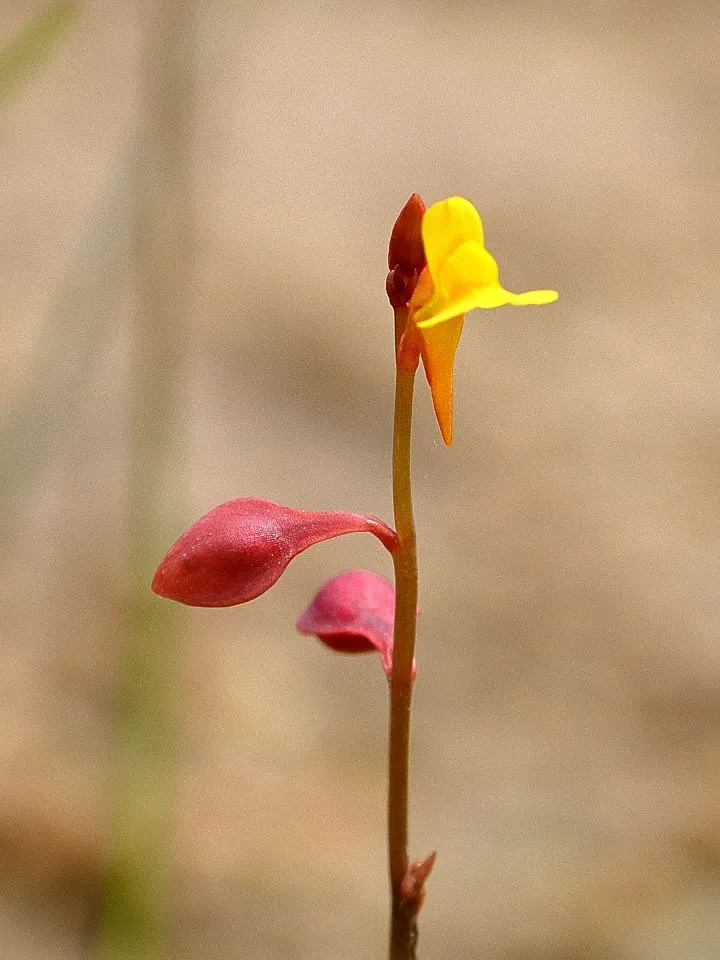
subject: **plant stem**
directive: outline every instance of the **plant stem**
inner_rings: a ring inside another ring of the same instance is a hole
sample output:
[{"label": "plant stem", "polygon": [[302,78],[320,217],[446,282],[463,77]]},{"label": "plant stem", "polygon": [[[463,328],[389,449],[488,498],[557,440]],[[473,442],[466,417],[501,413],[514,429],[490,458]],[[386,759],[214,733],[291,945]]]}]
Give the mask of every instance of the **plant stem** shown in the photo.
[{"label": "plant stem", "polygon": [[[402,885],[408,865],[407,839],[408,829],[408,778],[413,657],[415,644],[417,600],[417,564],[415,531],[411,493],[410,458],[412,411],[415,370],[402,369],[398,366],[396,373],[392,469],[394,517],[399,543],[393,555],[395,574],[396,599],[392,674],[390,684],[389,774],[388,809],[388,847],[392,902],[389,960],[414,960],[417,934],[414,912],[403,908]],[[396,321],[399,325],[401,311],[396,311]]]}]

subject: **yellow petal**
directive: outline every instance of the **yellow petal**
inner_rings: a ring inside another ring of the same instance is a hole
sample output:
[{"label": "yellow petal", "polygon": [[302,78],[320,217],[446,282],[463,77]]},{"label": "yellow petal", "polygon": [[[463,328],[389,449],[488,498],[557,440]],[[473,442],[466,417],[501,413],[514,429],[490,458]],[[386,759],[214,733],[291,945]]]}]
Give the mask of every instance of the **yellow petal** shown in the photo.
[{"label": "yellow petal", "polygon": [[441,266],[437,284],[438,292],[449,300],[465,297],[472,289],[499,286],[499,268],[493,256],[481,245],[473,241],[462,243]]},{"label": "yellow petal", "polygon": [[427,379],[430,386],[434,409],[444,442],[448,446],[452,443],[453,383],[453,372],[455,353],[463,330],[464,316],[456,316],[446,322],[421,331],[421,353]]},{"label": "yellow petal", "polygon": [[434,204],[425,212],[422,222],[422,236],[428,268],[436,285],[442,266],[458,247],[469,241],[476,243],[482,248],[484,244],[482,222],[476,209],[469,201],[461,197],[452,197]]},{"label": "yellow petal", "polygon": [[541,290],[517,294],[507,291],[500,285],[498,266],[491,254],[473,241],[460,246],[440,268],[437,286],[431,298],[415,312],[415,323],[422,331],[445,322],[454,317],[472,310],[493,308],[507,304],[520,305],[538,305],[554,302],[558,297],[557,291]]},{"label": "yellow petal", "polygon": [[442,324],[461,314],[465,314],[475,309],[489,309],[507,305],[541,305],[555,302],[558,298],[558,292],[550,290],[539,290],[516,294],[506,290],[499,286],[484,288],[476,288],[460,299],[451,302],[443,306],[434,300],[415,315],[416,326],[424,333],[429,329]]},{"label": "yellow petal", "polygon": [[504,290],[508,298],[507,302],[513,305],[544,305],[557,301],[559,295],[557,291],[549,290],[535,290],[519,294],[515,294]]},{"label": "yellow petal", "polygon": [[434,292],[434,285],[427,266],[421,272],[418,277],[415,289],[409,302],[408,307],[411,312],[417,312],[422,307],[431,299]]},{"label": "yellow petal", "polygon": [[508,302],[506,292],[499,287],[470,290],[464,297],[449,302],[434,298],[424,307],[415,314],[415,324],[423,333],[475,309],[500,306]]}]

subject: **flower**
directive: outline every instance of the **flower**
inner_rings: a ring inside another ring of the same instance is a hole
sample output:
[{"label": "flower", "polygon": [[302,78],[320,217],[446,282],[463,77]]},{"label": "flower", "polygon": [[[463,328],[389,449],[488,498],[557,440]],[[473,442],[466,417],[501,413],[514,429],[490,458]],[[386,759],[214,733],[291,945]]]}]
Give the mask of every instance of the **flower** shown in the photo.
[{"label": "flower", "polygon": [[452,197],[432,205],[424,214],[421,229],[428,271],[433,285],[431,295],[423,303],[417,304],[418,289],[415,293],[414,322],[419,329],[428,329],[458,317],[473,309],[498,307],[504,305],[548,304],[558,299],[558,292],[550,290],[538,290],[517,294],[505,290],[500,284],[498,264],[485,248],[482,223],[478,212],[470,202],[461,197]]},{"label": "flower", "polygon": [[233,500],[216,507],[189,527],[172,546],[158,567],[152,582],[152,591],[161,596],[192,606],[209,607],[224,607],[247,602],[261,595],[276,582],[294,557],[312,545],[344,534],[365,532],[374,534],[391,553],[397,544],[396,533],[378,518],[342,512],[313,512],[294,510],[264,499],[245,498]]},{"label": "flower", "polygon": [[419,347],[432,396],[436,415],[444,441],[449,445],[452,440],[452,406],[454,357],[463,328],[464,314],[476,308],[485,309],[506,305],[548,304],[558,299],[558,292],[550,290],[537,290],[516,294],[501,287],[497,262],[485,248],[482,221],[475,207],[463,197],[452,197],[434,204],[426,210],[422,218],[421,233],[427,265],[418,276],[417,283],[408,304],[409,316],[407,336],[419,335]]}]

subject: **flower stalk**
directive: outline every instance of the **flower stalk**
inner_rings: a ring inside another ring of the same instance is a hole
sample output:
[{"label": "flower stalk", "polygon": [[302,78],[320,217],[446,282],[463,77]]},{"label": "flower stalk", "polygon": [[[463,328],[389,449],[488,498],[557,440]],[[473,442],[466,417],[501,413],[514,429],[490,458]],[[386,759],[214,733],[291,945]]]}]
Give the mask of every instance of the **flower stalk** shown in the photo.
[{"label": "flower stalk", "polygon": [[[392,468],[394,519],[398,542],[393,555],[396,597],[393,651],[393,668],[390,684],[388,823],[388,850],[391,891],[390,960],[414,960],[417,936],[416,909],[409,909],[403,894],[403,883],[408,867],[408,793],[410,726],[413,677],[412,672],[416,631],[418,583],[416,541],[411,489],[411,432],[413,397],[416,364],[409,370],[398,363],[396,372]],[[407,321],[407,309],[396,308],[396,331]]]}]

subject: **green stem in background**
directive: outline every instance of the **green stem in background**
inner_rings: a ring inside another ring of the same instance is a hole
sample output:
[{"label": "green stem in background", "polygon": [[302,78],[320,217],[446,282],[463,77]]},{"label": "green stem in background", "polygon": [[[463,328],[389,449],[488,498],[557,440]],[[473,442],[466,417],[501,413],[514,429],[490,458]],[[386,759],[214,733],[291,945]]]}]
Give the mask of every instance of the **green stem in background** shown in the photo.
[{"label": "green stem in background", "polygon": [[177,619],[174,611],[157,602],[149,586],[157,560],[165,548],[170,517],[181,512],[182,486],[177,477],[177,406],[187,337],[189,288],[192,271],[192,194],[190,176],[191,74],[191,0],[157,0],[144,6],[148,63],[143,80],[144,108],[139,125],[134,189],[136,266],[138,310],[132,331],[131,436],[128,470],[129,524],[127,534],[130,574],[125,603],[125,635],[118,682],[117,756],[105,882],[101,902],[95,955],[101,960],[163,960],[170,955],[167,945],[169,830],[172,795],[177,693]]},{"label": "green stem in background", "polygon": [[6,102],[51,56],[59,44],[68,34],[78,12],[77,4],[68,0],[59,0],[49,4],[31,21],[27,24],[22,32],[0,51],[0,103]]},{"label": "green stem in background", "polygon": [[[399,543],[393,555],[395,574],[396,600],[392,675],[390,685],[389,782],[388,803],[388,851],[392,900],[389,960],[414,960],[417,935],[414,913],[403,908],[402,885],[408,865],[408,784],[412,675],[416,628],[418,584],[415,528],[412,503],[410,462],[412,411],[415,370],[408,371],[398,366],[396,373],[392,467],[394,519]],[[401,327],[407,318],[406,310],[396,310],[396,327]]]}]

